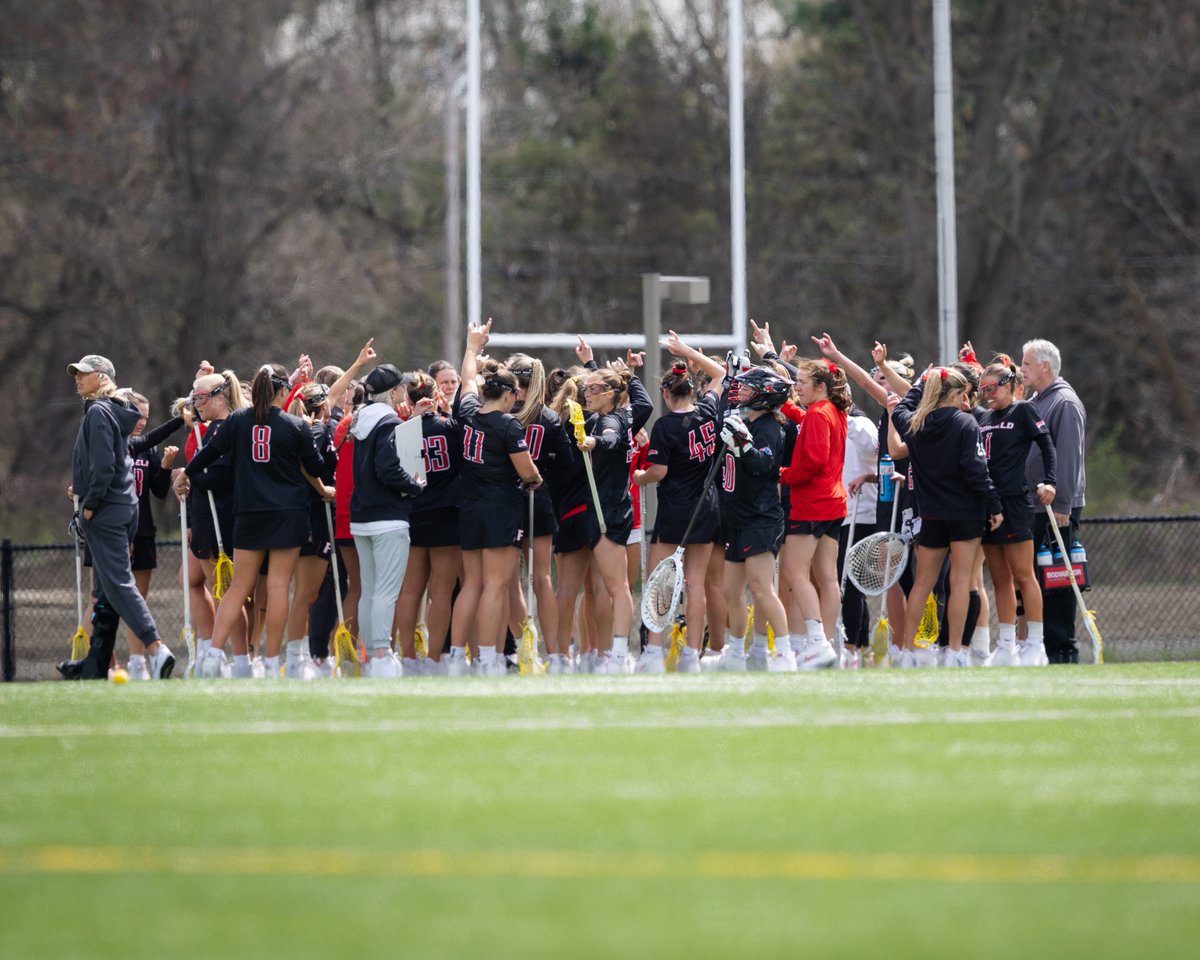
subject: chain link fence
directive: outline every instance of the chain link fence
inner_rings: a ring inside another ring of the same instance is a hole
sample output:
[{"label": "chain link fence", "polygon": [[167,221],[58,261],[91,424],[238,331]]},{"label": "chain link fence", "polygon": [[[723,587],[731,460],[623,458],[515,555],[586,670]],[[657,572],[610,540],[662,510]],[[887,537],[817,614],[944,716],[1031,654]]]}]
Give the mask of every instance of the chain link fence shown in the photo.
[{"label": "chain link fence", "polygon": [[[1084,595],[1088,607],[1095,610],[1108,662],[1200,660],[1200,516],[1084,518],[1079,536],[1087,551],[1093,589]],[[2,668],[5,680],[40,680],[58,677],[53,665],[70,654],[70,640],[77,626],[74,555],[71,545],[38,546],[16,545],[5,539],[0,550],[0,596],[3,606]],[[158,564],[147,600],[164,639],[175,649],[182,625],[182,597],[178,582],[180,542],[164,541],[158,543]],[[1083,661],[1090,661],[1092,653],[1081,625],[1076,631]],[[87,628],[91,573],[84,568],[84,621]],[[125,643],[118,641],[119,655],[124,656]]]}]

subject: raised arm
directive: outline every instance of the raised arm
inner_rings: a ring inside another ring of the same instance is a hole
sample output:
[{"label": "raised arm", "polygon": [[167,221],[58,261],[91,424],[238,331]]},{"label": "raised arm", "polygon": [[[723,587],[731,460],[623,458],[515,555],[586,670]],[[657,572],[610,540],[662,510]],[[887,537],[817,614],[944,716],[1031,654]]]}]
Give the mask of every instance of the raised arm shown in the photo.
[{"label": "raised arm", "polygon": [[356,359],[341,377],[332,384],[329,390],[328,399],[330,408],[339,406],[344,394],[353,380],[364,365],[373,362],[376,358],[376,353],[373,349],[373,337],[366,342]]},{"label": "raised arm", "polygon": [[464,355],[460,372],[460,391],[462,395],[479,393],[477,381],[477,357],[487,343],[493,320],[489,318],[485,324],[480,325],[473,322],[469,324]]},{"label": "raised arm", "polygon": [[848,377],[852,379],[874,400],[881,406],[887,408],[887,390],[872,377],[870,373],[840,351],[828,333],[824,333],[821,337],[811,337],[812,341],[826,358],[832,360],[844,369]]}]

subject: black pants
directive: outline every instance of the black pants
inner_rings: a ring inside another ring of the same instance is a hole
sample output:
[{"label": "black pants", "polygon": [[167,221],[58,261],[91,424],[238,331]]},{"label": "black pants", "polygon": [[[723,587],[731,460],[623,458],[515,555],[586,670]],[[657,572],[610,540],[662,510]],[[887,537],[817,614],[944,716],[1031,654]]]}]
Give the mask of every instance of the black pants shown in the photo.
[{"label": "black pants", "polygon": [[[846,576],[841,605],[842,618],[848,644],[858,647],[869,647],[869,612],[866,598],[858,589],[850,578]],[[839,546],[837,564],[839,576],[844,567],[848,544],[850,528],[848,524],[842,526],[839,536]],[[854,544],[877,531],[876,524],[859,522],[854,525]]]},{"label": "black pants", "polygon": [[[1079,653],[1075,641],[1075,628],[1077,605],[1073,589],[1055,589],[1042,592],[1045,649],[1050,663],[1079,663]],[[1053,535],[1049,528],[1049,519],[1043,507],[1035,516],[1033,533],[1035,545],[1047,542],[1053,543]],[[1059,528],[1068,551],[1076,536],[1080,522],[1081,508],[1077,507],[1071,510],[1068,526]]]}]

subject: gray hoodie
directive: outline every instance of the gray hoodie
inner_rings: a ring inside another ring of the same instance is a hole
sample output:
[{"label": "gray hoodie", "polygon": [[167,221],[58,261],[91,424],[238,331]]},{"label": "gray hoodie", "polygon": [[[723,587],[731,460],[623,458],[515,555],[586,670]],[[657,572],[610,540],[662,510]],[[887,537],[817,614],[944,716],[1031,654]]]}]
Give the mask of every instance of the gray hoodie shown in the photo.
[{"label": "gray hoodie", "polygon": [[[1086,421],[1086,412],[1080,399],[1068,383],[1059,376],[1046,388],[1034,396],[1030,402],[1046,425],[1054,442],[1057,458],[1056,472],[1058,481],[1052,508],[1055,513],[1069,514],[1072,508],[1084,506],[1086,481],[1084,458],[1084,444]],[[1026,466],[1026,478],[1031,491],[1045,474],[1040,451],[1035,444],[1030,450]]]},{"label": "gray hoodie", "polygon": [[129,437],[141,417],[136,407],[114,397],[86,400],[83,417],[73,449],[72,482],[74,492],[81,498],[81,508],[94,510],[104,503],[132,505],[137,503],[132,473],[132,463],[128,450]]}]

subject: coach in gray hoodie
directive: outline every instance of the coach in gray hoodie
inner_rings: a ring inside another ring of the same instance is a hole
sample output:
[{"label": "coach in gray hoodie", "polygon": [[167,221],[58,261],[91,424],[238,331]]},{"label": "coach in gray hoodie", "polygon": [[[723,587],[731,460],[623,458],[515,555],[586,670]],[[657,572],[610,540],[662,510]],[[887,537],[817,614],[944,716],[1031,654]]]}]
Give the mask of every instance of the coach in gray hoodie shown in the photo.
[{"label": "coach in gray hoodie", "polygon": [[129,545],[137,529],[138,507],[128,450],[129,438],[141,415],[136,406],[119,395],[112,363],[104,357],[90,354],[67,368],[84,403],[84,415],[74,444],[71,491],[80,505],[72,526],[85,537],[93,558],[93,625],[90,648],[85,659],[61,663],[58,668],[66,679],[101,679],[106,678],[121,618],[145,645],[148,667],[153,678],[169,678],[175,659],[161,640],[155,623],[137,587],[131,569]]},{"label": "coach in gray hoodie", "polygon": [[[1049,430],[1057,456],[1057,485],[1052,508],[1056,522],[1068,547],[1074,541],[1085,501],[1086,479],[1084,461],[1086,412],[1082,402],[1067,381],[1060,376],[1061,356],[1057,347],[1046,339],[1035,339],[1024,344],[1021,369],[1026,395]],[[1072,590],[1058,589],[1043,593],[1046,655],[1051,663],[1078,663],[1078,650],[1075,643],[1076,602]],[[1026,467],[1026,481],[1033,491],[1045,474],[1040,451],[1035,444],[1031,449]],[[1048,518],[1043,510],[1036,513],[1033,533],[1035,545],[1045,543],[1051,537]]]}]

